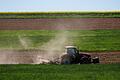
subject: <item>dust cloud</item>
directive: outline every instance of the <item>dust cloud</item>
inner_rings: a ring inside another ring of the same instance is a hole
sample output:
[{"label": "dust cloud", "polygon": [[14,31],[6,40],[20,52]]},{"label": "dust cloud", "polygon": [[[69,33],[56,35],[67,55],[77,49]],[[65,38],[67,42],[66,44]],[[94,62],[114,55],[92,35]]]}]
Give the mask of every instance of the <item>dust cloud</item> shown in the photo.
[{"label": "dust cloud", "polygon": [[13,50],[15,49],[7,50],[0,50],[0,64],[42,64],[43,62],[48,63],[49,61],[53,61],[57,59],[64,51],[64,46],[68,45],[69,44],[70,46],[69,40],[70,42],[69,38],[70,34],[68,33],[70,32],[65,30],[63,31],[64,30],[60,31],[55,35],[55,37],[46,43],[44,45],[40,46],[39,50],[29,50],[29,47],[31,43],[29,39],[26,37],[22,36],[18,36],[18,37],[20,44],[21,45],[23,50]]},{"label": "dust cloud", "polygon": [[59,30],[57,34],[56,34],[54,38],[49,41],[41,46],[40,48],[45,51],[46,55],[45,58],[53,61],[58,58],[59,58],[60,55],[64,52],[65,48],[65,46],[70,45],[72,45],[72,42],[70,42],[69,38],[71,35],[70,36],[70,31],[67,30],[68,27],[71,26],[70,23],[67,22],[62,24],[58,23],[60,22],[64,22],[64,21],[60,19],[57,23],[54,23],[54,25],[55,25],[57,30]]},{"label": "dust cloud", "polygon": [[41,47],[42,50],[45,50],[47,60],[48,59],[53,60],[59,57],[64,51],[65,46],[69,44],[70,46],[69,39],[69,32],[67,31],[61,31],[57,34],[56,35],[54,39],[53,37],[53,39],[46,43],[42,46]]},{"label": "dust cloud", "polygon": [[31,44],[31,41],[27,38],[23,36],[19,35],[18,37],[20,44],[21,45],[23,49],[28,49],[30,44]]},{"label": "dust cloud", "polygon": [[0,64],[30,64],[34,63],[35,55],[32,54],[34,53],[31,53],[24,51],[10,50],[6,51],[8,50],[0,50]]},{"label": "dust cloud", "polygon": [[[27,35],[19,35],[18,37],[20,45],[20,49],[21,48],[24,50],[22,51],[13,50],[9,51],[10,50],[6,51],[0,51],[1,55],[0,53],[1,60],[0,58],[0,64],[41,64],[43,62],[47,62],[52,61],[58,58],[59,58],[59,57],[64,51],[65,46],[68,45],[72,45],[72,42],[71,44],[69,39],[70,35],[69,33],[71,33],[67,30],[66,30],[64,26],[70,27],[69,26],[69,24],[65,23],[67,24],[61,24],[57,23],[56,26],[57,26],[59,31],[58,32],[52,39],[38,48],[40,50],[29,50],[30,46],[33,43],[28,39],[30,38],[24,37]],[[26,50],[28,51],[23,51]]]}]

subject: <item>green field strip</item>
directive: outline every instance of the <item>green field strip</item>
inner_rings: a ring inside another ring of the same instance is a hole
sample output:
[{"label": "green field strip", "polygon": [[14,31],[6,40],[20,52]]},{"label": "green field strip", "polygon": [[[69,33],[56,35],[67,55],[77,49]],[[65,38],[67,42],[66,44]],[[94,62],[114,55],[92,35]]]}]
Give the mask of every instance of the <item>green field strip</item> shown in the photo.
[{"label": "green field strip", "polygon": [[51,65],[47,64],[49,65],[0,65],[0,79],[3,80],[22,80],[20,79],[25,80],[40,80],[38,79],[47,80],[51,80],[49,79],[56,80],[74,80],[72,79],[79,80],[89,80],[87,79],[92,80],[119,80],[120,78],[120,74],[119,67],[120,69],[120,64],[104,64],[98,65],[100,64],[84,65]]},{"label": "green field strip", "polygon": [[27,42],[27,48],[29,49],[33,48],[31,49],[38,49],[43,45],[53,39],[55,39],[56,35],[56,34],[66,32],[68,32],[69,36],[66,38],[68,38],[67,42],[70,43],[74,43],[72,44],[80,48],[79,49],[79,50],[84,51],[119,51],[120,49],[120,39],[119,34],[120,36],[120,30],[66,30],[68,31],[60,30],[26,30],[28,31],[24,30],[11,30],[13,31],[7,30],[1,30],[0,33],[0,49],[23,49],[23,45],[21,43],[20,38],[26,41],[24,42]]}]

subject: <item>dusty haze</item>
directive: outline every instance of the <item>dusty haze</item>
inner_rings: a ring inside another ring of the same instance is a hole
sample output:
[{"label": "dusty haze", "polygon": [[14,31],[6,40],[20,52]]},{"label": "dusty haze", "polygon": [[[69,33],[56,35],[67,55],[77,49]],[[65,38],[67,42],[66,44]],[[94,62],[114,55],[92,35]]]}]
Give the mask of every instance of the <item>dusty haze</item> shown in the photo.
[{"label": "dusty haze", "polygon": [[25,49],[29,49],[29,44],[30,46],[31,42],[27,37],[19,35],[18,37],[20,44],[22,47],[23,51],[19,51],[18,49],[18,51],[13,49],[12,51],[12,49],[8,51],[1,50],[0,53],[1,53],[0,56],[1,56],[0,60],[0,64],[39,64],[43,62],[47,62],[51,60],[53,61],[54,60],[58,58],[59,58],[59,57],[64,51],[64,46],[68,45],[69,44],[70,46],[69,39],[69,32],[64,30],[65,31],[61,31],[56,34],[55,37],[46,43],[39,47],[40,50],[36,51],[38,50],[28,51],[24,51],[24,49],[27,50]]},{"label": "dusty haze", "polygon": [[44,50],[45,50],[47,55],[46,56],[47,58],[52,59],[53,57],[53,59],[60,56],[64,51],[65,46],[69,44],[69,45],[73,45],[68,42],[69,40],[69,32],[67,31],[62,31],[60,32],[57,34],[56,34],[55,38],[51,40],[45,44],[41,47],[43,51]]}]

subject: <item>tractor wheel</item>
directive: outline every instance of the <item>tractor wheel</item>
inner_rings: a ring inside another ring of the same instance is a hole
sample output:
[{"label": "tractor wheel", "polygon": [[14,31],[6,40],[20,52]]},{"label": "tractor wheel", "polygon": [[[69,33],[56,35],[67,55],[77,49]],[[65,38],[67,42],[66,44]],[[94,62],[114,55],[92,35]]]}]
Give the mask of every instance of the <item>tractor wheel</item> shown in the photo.
[{"label": "tractor wheel", "polygon": [[66,55],[61,56],[61,64],[71,64],[71,58],[68,54],[64,54]]}]

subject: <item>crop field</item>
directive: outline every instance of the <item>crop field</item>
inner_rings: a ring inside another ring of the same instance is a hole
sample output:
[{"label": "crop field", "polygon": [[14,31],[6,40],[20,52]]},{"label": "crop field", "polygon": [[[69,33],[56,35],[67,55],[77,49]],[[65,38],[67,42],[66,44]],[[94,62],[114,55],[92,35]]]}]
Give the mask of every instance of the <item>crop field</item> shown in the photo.
[{"label": "crop field", "polygon": [[[25,13],[20,12],[14,13],[16,12],[0,12],[0,80],[120,80],[120,36],[120,12],[49,12],[41,12],[23,12]],[[57,56],[53,54],[51,54],[51,52],[56,53],[60,52],[65,45],[72,45],[77,46],[77,47],[80,51],[80,52],[88,54],[93,58],[97,56],[100,60],[100,64],[85,64],[81,65],[77,64],[69,65],[65,65],[43,64],[39,64],[37,59],[40,59],[39,56],[46,57]],[[43,55],[46,54],[48,55]]]},{"label": "crop field", "polygon": [[[119,51],[120,49],[120,39],[119,34],[120,36],[120,30],[26,30],[28,31],[24,30],[18,30],[20,31],[15,30],[9,31],[11,30],[1,30],[0,33],[0,49],[25,49],[23,48],[28,49],[39,49],[40,47],[41,46],[47,42],[51,41],[50,40],[55,38],[56,36],[56,34],[63,33],[63,32],[67,32],[67,37],[68,35],[67,39],[68,38],[66,42],[71,43],[71,44],[79,47],[79,50],[84,51]],[[22,44],[25,43],[25,45]],[[66,35],[65,33],[64,35]],[[21,40],[22,38],[22,42]]]},{"label": "crop field", "polygon": [[94,64],[90,65],[0,65],[0,79],[3,80],[74,80],[72,79],[77,80],[119,80],[120,78],[120,64],[106,64],[102,65],[104,64],[98,65],[100,64],[95,65]]}]

